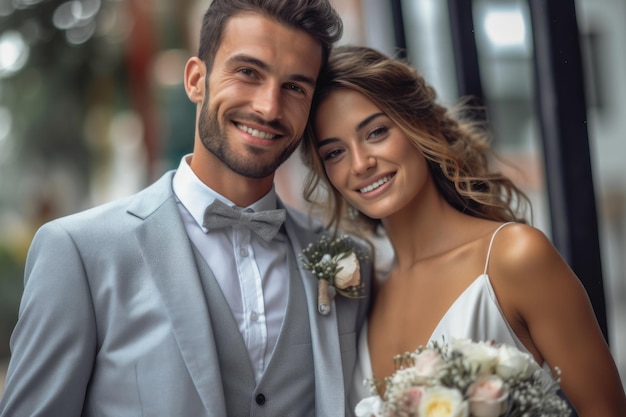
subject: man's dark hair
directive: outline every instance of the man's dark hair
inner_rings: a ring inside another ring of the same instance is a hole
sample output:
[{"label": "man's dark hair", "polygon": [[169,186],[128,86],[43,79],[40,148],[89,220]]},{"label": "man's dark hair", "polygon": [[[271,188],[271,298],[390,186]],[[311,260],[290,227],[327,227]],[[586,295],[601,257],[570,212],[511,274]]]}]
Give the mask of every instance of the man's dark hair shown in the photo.
[{"label": "man's dark hair", "polygon": [[341,38],[343,27],[341,19],[328,0],[213,0],[204,16],[201,30],[198,57],[204,61],[209,72],[211,71],[216,52],[222,40],[224,28],[228,19],[243,12],[250,12],[257,13],[292,28],[303,30],[319,42],[322,48],[322,68],[326,65],[332,45]]}]

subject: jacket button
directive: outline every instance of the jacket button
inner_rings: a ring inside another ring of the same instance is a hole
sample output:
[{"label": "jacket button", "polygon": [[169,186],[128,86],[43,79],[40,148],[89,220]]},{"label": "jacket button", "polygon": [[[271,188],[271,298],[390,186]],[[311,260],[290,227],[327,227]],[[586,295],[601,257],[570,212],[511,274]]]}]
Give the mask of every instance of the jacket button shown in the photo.
[{"label": "jacket button", "polygon": [[255,399],[257,404],[260,405],[264,405],[264,404],[266,400],[264,394],[258,394]]}]

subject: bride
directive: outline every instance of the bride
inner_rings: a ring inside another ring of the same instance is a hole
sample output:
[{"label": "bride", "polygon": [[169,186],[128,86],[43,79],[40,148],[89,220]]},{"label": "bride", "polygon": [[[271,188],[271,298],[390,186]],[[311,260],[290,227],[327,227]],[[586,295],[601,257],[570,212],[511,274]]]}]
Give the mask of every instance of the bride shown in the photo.
[{"label": "bride", "polygon": [[626,397],[613,359],[601,332],[584,287],[543,233],[527,224],[522,214],[528,199],[510,180],[488,167],[492,152],[480,130],[436,102],[436,93],[412,67],[364,47],[342,46],[334,50],[326,76],[319,80],[308,130],[303,142],[303,157],[312,172],[304,196],[312,202],[318,183],[327,185],[330,222],[333,226],[361,230],[383,228],[395,252],[394,263],[387,276],[379,283],[367,324],[361,333],[359,369],[355,378],[354,394],[361,398],[371,394],[362,384],[364,378],[384,379],[395,371],[393,357],[429,342],[465,338],[509,344],[530,354],[547,372],[558,365],[562,372],[561,387],[580,417],[626,416]]}]

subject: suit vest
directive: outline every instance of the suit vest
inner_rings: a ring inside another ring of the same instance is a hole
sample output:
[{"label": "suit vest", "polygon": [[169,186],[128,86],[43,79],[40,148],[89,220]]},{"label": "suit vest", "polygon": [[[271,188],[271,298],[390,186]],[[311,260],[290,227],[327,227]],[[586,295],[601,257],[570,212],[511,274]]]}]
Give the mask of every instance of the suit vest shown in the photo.
[{"label": "suit vest", "polygon": [[278,338],[269,362],[257,386],[248,352],[233,315],[220,287],[211,270],[195,247],[194,254],[203,285],[218,354],[220,359],[220,370],[228,417],[242,417],[246,416],[263,417],[303,417],[315,415],[315,387],[313,358],[310,325],[303,283],[291,247],[288,251],[289,276],[285,283],[288,300],[284,318]]}]

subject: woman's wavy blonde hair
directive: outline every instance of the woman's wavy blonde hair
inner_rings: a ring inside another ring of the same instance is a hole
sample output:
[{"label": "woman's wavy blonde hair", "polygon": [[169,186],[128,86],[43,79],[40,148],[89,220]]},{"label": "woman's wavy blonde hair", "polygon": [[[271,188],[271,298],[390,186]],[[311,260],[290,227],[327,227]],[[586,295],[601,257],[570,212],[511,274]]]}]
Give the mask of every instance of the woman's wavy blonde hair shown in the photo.
[{"label": "woman's wavy blonde hair", "polygon": [[[439,191],[451,206],[464,213],[481,218],[504,222],[511,221],[526,223],[524,214],[530,203],[528,197],[507,177],[490,169],[490,157],[497,157],[488,142],[487,130],[482,124],[464,117],[471,108],[461,102],[454,110],[450,110],[436,102],[437,96],[435,91],[416,70],[405,62],[388,57],[371,48],[358,46],[339,46],[333,50],[326,70],[320,75],[301,149],[303,161],[309,170],[303,194],[306,201],[316,206],[322,205],[328,216],[328,226],[345,227],[347,222],[342,222],[349,210],[340,193],[332,187],[317,149],[314,122],[317,109],[321,101],[336,89],[345,88],[361,93],[376,105],[397,125],[426,158],[430,172]],[[381,222],[358,213],[361,226],[367,225],[374,228]],[[315,198],[321,181],[328,192],[328,201],[322,202]]]}]

